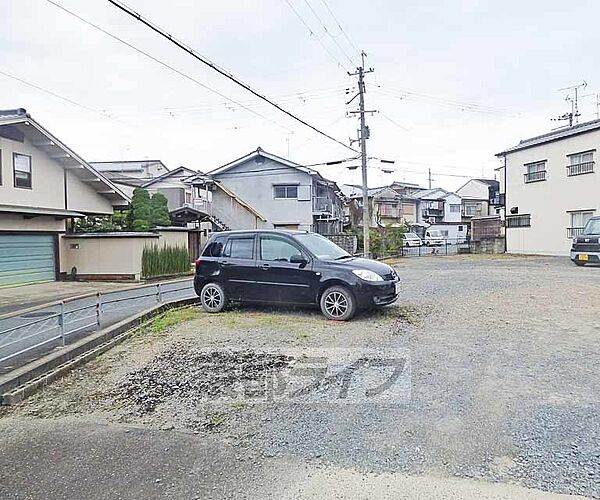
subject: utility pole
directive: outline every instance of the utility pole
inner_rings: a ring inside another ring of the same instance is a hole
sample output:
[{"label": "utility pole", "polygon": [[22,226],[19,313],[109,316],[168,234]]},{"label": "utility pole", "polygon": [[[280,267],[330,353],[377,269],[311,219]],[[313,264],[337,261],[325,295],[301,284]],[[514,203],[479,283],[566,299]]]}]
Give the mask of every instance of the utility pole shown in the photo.
[{"label": "utility pole", "polygon": [[362,185],[363,199],[362,215],[363,233],[363,253],[366,258],[370,255],[369,236],[370,217],[369,216],[368,190],[367,175],[367,156],[366,141],[369,137],[370,132],[365,119],[365,113],[373,113],[376,111],[365,111],[365,100],[364,96],[366,92],[365,88],[364,77],[365,74],[373,72],[373,68],[364,69],[364,62],[366,55],[364,51],[361,54],[361,65],[355,73],[349,73],[350,76],[358,76],[358,87],[359,107],[359,111],[350,111],[349,114],[359,114],[360,118],[360,126],[358,139],[350,139],[350,144],[359,141],[361,153]]},{"label": "utility pole", "polygon": [[432,189],[432,179],[431,168],[428,168],[428,183],[429,189]]}]

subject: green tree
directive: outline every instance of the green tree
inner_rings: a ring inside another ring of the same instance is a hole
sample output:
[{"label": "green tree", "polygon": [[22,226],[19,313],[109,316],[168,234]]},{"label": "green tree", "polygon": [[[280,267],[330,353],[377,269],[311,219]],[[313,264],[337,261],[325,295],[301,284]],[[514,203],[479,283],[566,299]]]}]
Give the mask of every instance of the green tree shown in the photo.
[{"label": "green tree", "polygon": [[161,193],[158,192],[151,196],[150,202],[150,215],[149,222],[151,226],[168,226],[170,223],[170,219],[168,207],[168,201],[166,197]]}]

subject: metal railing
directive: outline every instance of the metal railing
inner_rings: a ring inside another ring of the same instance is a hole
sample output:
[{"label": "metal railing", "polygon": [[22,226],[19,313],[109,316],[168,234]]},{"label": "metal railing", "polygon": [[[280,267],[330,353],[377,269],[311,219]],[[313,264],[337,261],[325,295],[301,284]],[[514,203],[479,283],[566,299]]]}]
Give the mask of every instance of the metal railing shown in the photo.
[{"label": "metal railing", "polygon": [[328,197],[313,197],[313,212],[323,212],[332,213],[333,209],[333,204],[332,200]]},{"label": "metal railing", "polygon": [[[104,295],[99,291],[94,295],[64,300],[48,305],[19,312],[7,317],[3,317],[2,322],[11,321],[20,323],[0,331],[0,366],[10,360],[42,348],[59,345],[63,347],[78,333],[91,333],[109,324],[107,316],[112,316],[113,323],[124,318],[123,311],[137,308],[141,310],[148,307],[149,298],[154,298],[153,303],[163,303],[167,295],[185,290],[193,290],[189,281],[183,286],[166,288],[164,283],[135,288],[135,290],[144,290],[144,293],[123,297],[110,298],[110,296],[129,292],[133,289],[120,290]],[[78,301],[89,302],[75,307],[67,306]],[[146,305],[139,302],[145,299]],[[29,321],[29,317],[35,318]]]},{"label": "metal railing", "polygon": [[525,173],[524,176],[525,183],[528,183],[542,181],[546,180],[546,172],[547,171],[543,170],[542,171],[538,171],[530,172]]},{"label": "metal railing", "polygon": [[593,173],[594,171],[594,167],[595,161],[586,162],[575,164],[567,165],[567,176],[575,176],[584,174]]},{"label": "metal railing", "polygon": [[567,238],[572,239],[582,234],[584,227],[570,227],[565,229],[567,229]]}]

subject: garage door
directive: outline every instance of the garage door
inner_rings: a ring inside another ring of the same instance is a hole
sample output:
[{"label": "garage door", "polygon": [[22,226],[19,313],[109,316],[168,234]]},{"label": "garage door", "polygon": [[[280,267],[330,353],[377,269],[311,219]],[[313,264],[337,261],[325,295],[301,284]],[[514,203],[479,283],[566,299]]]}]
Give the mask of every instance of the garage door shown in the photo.
[{"label": "garage door", "polygon": [[0,235],[0,287],[12,285],[55,280],[55,265],[54,236],[50,235]]}]

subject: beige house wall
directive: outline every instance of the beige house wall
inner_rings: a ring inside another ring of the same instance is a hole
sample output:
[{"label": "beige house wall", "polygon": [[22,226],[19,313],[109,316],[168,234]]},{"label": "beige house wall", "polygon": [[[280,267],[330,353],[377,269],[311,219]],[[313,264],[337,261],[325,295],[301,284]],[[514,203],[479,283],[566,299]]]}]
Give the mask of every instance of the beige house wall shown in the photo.
[{"label": "beige house wall", "polygon": [[71,237],[63,235],[60,239],[60,273],[71,274],[71,270],[75,267],[77,274],[86,277],[110,277],[114,278],[121,277],[140,281],[142,268],[142,253],[145,246],[149,246],[159,243],[159,235],[137,236],[123,236],[115,237],[97,236]]},{"label": "beige house wall", "polygon": [[106,198],[98,193],[93,186],[94,183],[83,182],[77,177],[73,170],[67,170],[67,209],[87,213],[112,214],[113,210],[111,202]]},{"label": "beige house wall", "polygon": [[166,245],[166,246],[181,247],[188,248],[188,231],[157,231],[157,233],[160,237],[157,244],[161,246]]},{"label": "beige house wall", "polygon": [[[88,213],[111,214],[113,210],[110,201],[95,190],[94,183],[82,182],[77,176],[74,170],[66,170],[61,163],[36,146],[26,137],[23,143],[0,137],[0,165],[1,171],[0,196],[0,204],[53,209],[70,210]],[[25,154],[31,157],[32,189],[14,187],[14,174],[13,153]],[[66,171],[67,198],[65,206],[65,173]]]},{"label": "beige house wall", "polygon": [[0,213],[0,231],[39,232],[65,232],[65,220],[56,220],[56,218],[52,216],[43,216],[26,219],[21,215],[17,214]]},{"label": "beige house wall", "polygon": [[[558,255],[568,255],[572,241],[567,236],[567,229],[571,223],[569,211],[584,210],[594,210],[597,216],[600,212],[600,174],[598,166],[599,151],[594,152],[595,169],[593,173],[575,176],[567,176],[568,155],[596,149],[600,143],[600,131],[594,131],[510,153],[506,157],[507,166],[506,179],[506,214],[510,215],[511,207],[518,207],[518,214],[531,214],[531,228],[506,228],[507,249],[508,253]],[[523,175],[526,171],[525,164],[546,160],[546,181],[525,183]]]},{"label": "beige house wall", "polygon": [[[28,138],[22,143],[4,138],[0,138],[1,165],[2,171],[2,182],[0,186],[0,204],[60,209],[65,209],[63,168],[60,164],[38,148],[34,146]],[[14,187],[13,152],[31,156],[32,174],[32,189]]]}]

